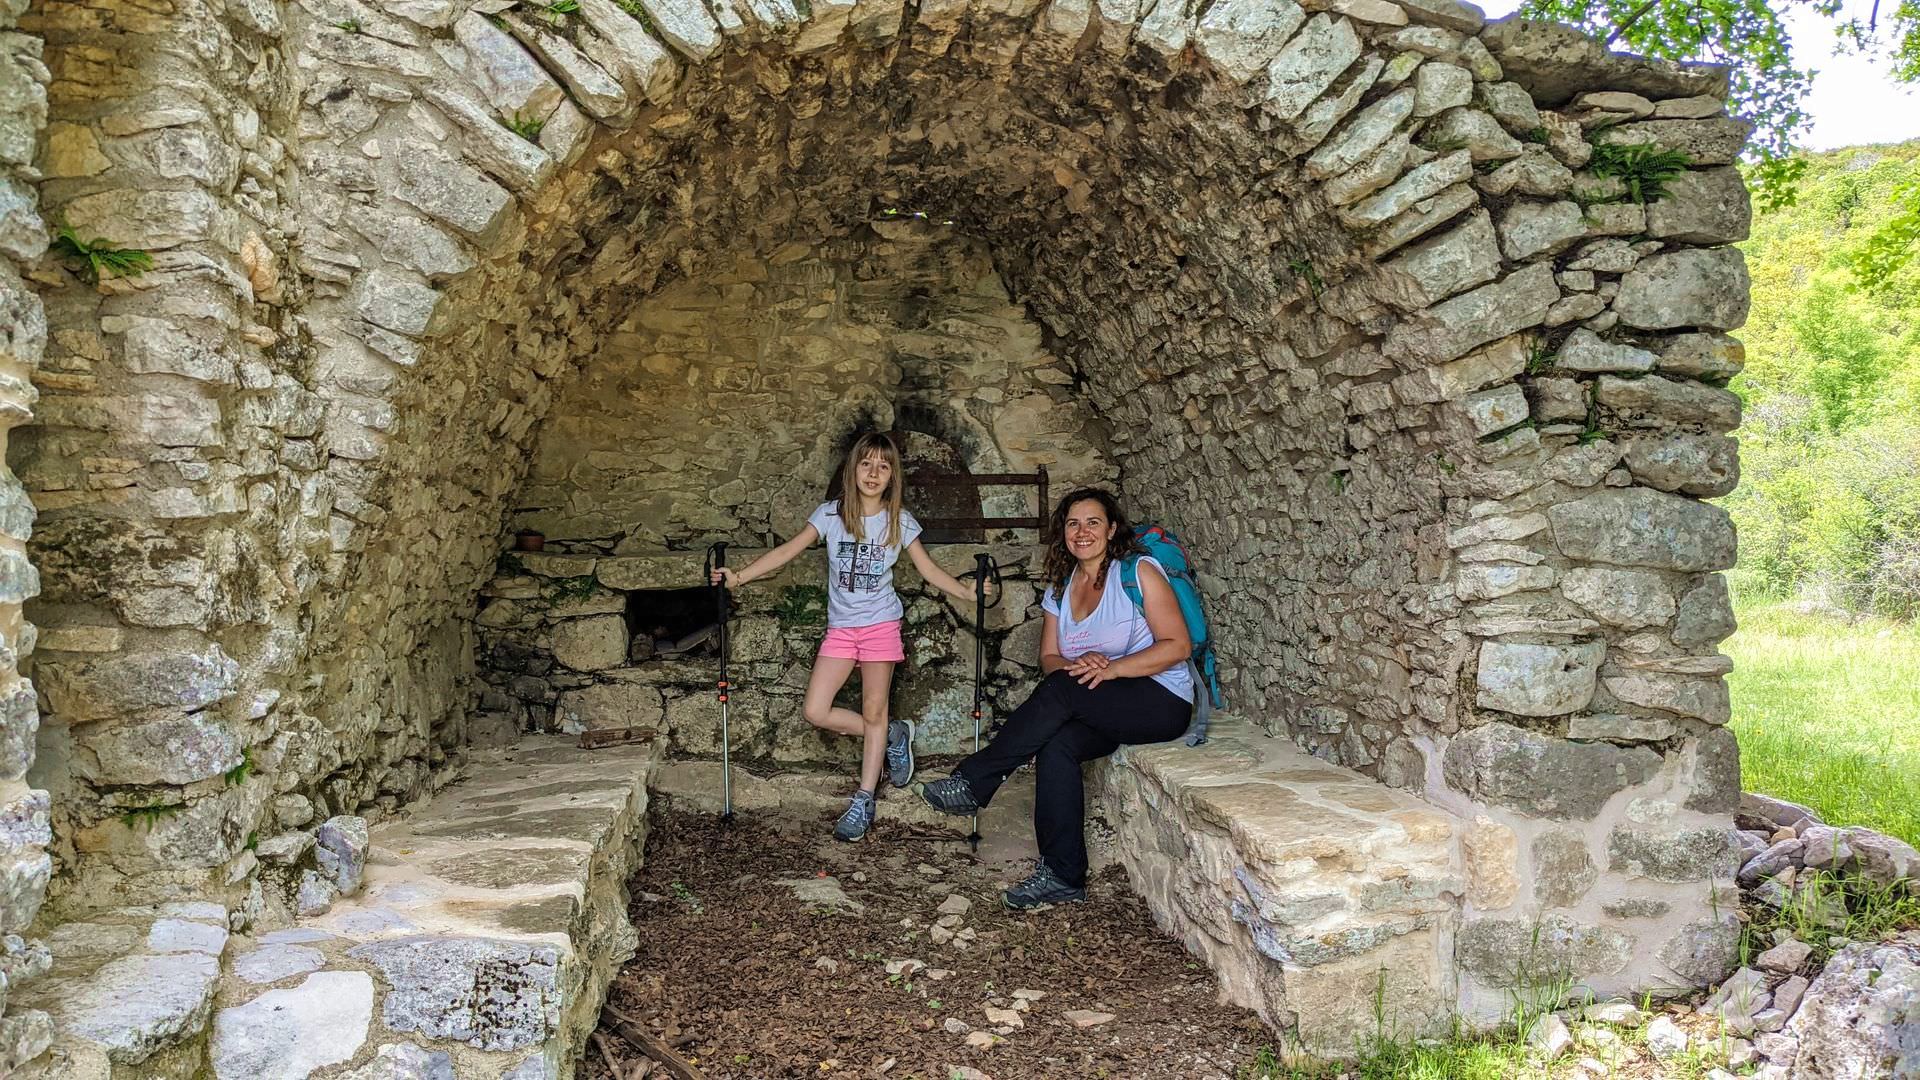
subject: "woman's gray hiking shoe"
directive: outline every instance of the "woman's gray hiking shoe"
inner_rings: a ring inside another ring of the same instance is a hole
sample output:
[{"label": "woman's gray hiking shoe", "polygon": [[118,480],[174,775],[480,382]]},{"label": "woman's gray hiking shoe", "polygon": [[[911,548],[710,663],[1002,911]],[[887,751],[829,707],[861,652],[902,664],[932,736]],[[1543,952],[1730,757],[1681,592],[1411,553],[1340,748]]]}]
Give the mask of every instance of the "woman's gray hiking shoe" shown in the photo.
[{"label": "woman's gray hiking shoe", "polygon": [[847,809],[839,818],[833,830],[834,837],[838,840],[850,842],[862,840],[871,827],[875,818],[875,796],[870,792],[861,789],[853,796]]},{"label": "woman's gray hiking shoe", "polygon": [[962,777],[955,775],[922,785],[919,791],[923,800],[936,809],[949,814],[970,814],[980,809],[968,784]]},{"label": "woman's gray hiking shoe", "polygon": [[910,721],[894,720],[889,725],[885,759],[889,782],[897,788],[906,788],[911,782],[915,765],[912,745],[914,726]]},{"label": "woman's gray hiking shoe", "polygon": [[1003,902],[1009,909],[1022,910],[1069,902],[1084,902],[1087,898],[1086,888],[1070,886],[1060,880],[1043,861],[1027,878],[1003,892]]}]

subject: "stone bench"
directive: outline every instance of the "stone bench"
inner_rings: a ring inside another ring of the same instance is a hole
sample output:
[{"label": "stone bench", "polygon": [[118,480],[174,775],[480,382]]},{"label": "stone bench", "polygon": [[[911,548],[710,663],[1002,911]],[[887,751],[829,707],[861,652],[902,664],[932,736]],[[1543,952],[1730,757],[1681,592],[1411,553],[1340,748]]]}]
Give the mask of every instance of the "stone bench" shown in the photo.
[{"label": "stone bench", "polygon": [[468,776],[413,813],[374,827],[362,891],[288,927],[228,937],[224,911],[210,903],[131,909],[60,927],[49,937],[60,966],[34,987],[36,1007],[49,1009],[58,1031],[54,1052],[29,1067],[35,1080],[185,1080],[210,1074],[220,1080],[277,1080],[317,1074],[356,1080],[404,1076],[545,1080],[570,1075],[614,974],[635,948],[625,883],[640,864],[657,751],[647,744],[581,751],[569,739],[537,738],[474,756]]},{"label": "stone bench", "polygon": [[1403,1039],[1447,1035],[1456,1009],[1453,941],[1464,884],[1460,820],[1411,795],[1312,757],[1287,740],[1267,737],[1246,720],[1218,716],[1200,748],[1177,743],[1123,748],[1106,766],[1101,804],[1119,860],[1160,924],[1217,972],[1225,999],[1255,1010],[1274,1030],[1294,1032],[1310,1052],[1346,1057],[1378,1034]]}]

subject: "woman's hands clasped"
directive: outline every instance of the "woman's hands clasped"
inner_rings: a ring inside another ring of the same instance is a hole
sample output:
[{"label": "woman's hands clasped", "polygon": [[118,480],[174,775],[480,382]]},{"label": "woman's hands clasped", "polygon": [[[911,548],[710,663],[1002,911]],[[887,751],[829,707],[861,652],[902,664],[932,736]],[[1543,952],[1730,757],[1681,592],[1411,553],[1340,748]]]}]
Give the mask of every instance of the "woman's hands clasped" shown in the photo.
[{"label": "woman's hands clasped", "polygon": [[1068,662],[1064,670],[1072,676],[1082,685],[1092,689],[1113,676],[1110,669],[1113,662],[1104,654],[1096,652],[1088,652],[1079,655]]}]

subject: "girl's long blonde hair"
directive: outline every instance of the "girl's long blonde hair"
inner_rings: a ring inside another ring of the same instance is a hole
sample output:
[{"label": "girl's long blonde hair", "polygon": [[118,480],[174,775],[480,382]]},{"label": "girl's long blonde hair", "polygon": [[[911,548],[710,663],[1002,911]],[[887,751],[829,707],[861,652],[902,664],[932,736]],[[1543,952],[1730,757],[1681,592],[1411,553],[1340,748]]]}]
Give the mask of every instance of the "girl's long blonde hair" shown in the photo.
[{"label": "girl's long blonde hair", "polygon": [[879,455],[891,466],[889,484],[883,499],[888,517],[885,545],[892,546],[900,545],[904,487],[903,464],[899,448],[889,436],[880,432],[867,432],[859,437],[848,452],[841,470],[837,511],[846,530],[855,541],[865,541],[857,475],[859,464],[870,456]]}]

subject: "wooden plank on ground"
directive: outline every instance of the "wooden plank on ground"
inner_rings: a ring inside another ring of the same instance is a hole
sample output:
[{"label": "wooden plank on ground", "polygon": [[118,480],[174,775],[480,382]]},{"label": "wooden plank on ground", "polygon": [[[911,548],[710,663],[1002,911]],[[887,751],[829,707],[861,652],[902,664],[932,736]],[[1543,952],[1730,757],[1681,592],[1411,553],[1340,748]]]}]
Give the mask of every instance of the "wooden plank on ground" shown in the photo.
[{"label": "wooden plank on ground", "polygon": [[608,1006],[603,1008],[601,1024],[619,1035],[635,1048],[663,1066],[675,1080],[708,1080],[707,1076],[663,1042],[651,1034],[636,1020]]}]

